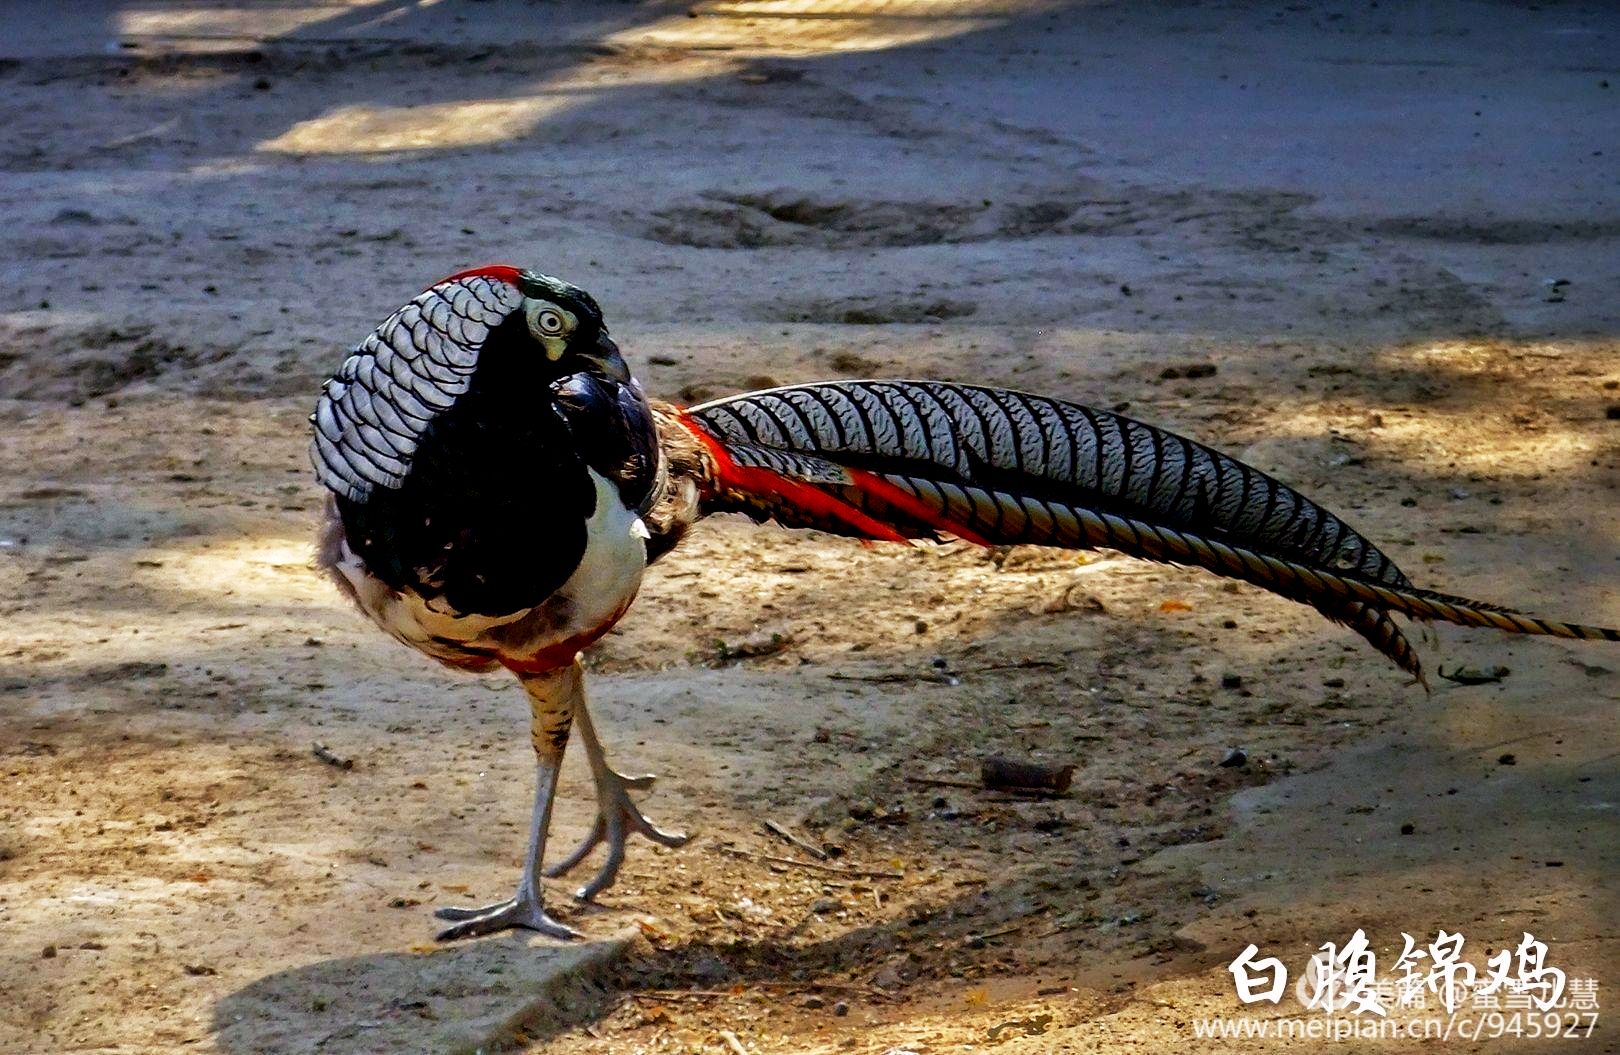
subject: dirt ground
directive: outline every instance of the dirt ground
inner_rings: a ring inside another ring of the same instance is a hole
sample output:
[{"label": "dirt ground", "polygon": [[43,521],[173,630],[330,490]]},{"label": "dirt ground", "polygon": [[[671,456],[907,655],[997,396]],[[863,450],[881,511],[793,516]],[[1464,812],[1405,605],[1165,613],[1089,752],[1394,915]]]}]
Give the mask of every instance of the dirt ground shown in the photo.
[{"label": "dirt ground", "polygon": [[[62,1052],[1046,1052],[1186,1050],[1194,1019],[1240,1013],[1227,965],[1248,942],[1292,965],[1361,927],[1386,963],[1410,934],[1463,931],[1475,962],[1533,932],[1571,976],[1619,983],[1620,648],[1441,630],[1424,649],[1429,666],[1509,667],[1500,683],[1419,690],[1347,632],[1256,590],[1112,556],[857,544],[727,520],[710,523],[653,572],[631,616],[591,654],[597,719],[623,767],[662,773],[647,812],[700,837],[677,852],[636,843],[622,880],[595,908],[548,896],[593,941],[565,948],[512,935],[435,948],[434,905],[506,896],[516,878],[531,789],[524,702],[509,678],[455,676],[389,643],[309,568],[316,490],[306,462],[306,418],[318,383],[376,321],[428,282],[473,263],[510,260],[569,278],[594,291],[650,392],[679,399],[830,376],[925,376],[996,383],[1118,408],[1218,445],[1316,495],[1379,541],[1422,584],[1589,622],[1620,626],[1620,18],[1602,4],[840,2],[89,4],[15,2],[0,43],[0,1052]],[[1068,798],[1029,801],[956,786],[996,753],[1078,766]],[[582,837],[593,810],[582,765],[559,797],[556,845]],[[1615,1025],[1602,1023],[1561,1050],[1615,1050]],[[771,819],[833,855],[814,868],[808,853],[762,828]],[[1547,1049],[1509,1037],[1445,1050]],[[318,740],[353,768],[314,758]]]}]

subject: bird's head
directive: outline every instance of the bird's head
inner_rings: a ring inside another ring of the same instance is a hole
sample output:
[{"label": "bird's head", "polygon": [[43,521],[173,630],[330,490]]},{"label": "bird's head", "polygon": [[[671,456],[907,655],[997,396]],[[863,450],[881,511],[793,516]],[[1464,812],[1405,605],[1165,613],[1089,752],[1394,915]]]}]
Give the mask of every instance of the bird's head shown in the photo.
[{"label": "bird's head", "polygon": [[562,280],[506,265],[488,265],[457,273],[429,287],[391,315],[355,348],[324,388],[315,410],[312,454],[322,482],[339,495],[362,502],[377,488],[397,489],[406,478],[419,445],[437,420],[466,398],[487,403],[532,398],[535,385],[557,388],[582,375],[633,387],[630,372],[615,343],[609,338],[600,308],[590,294]]},{"label": "bird's head", "polygon": [[583,372],[597,373],[620,383],[630,380],[630,371],[607,330],[600,307],[589,293],[560,279],[507,265],[487,265],[454,274],[429,289],[438,290],[479,279],[506,287],[520,298],[500,328],[514,330],[521,318],[522,330],[517,339],[531,341],[537,354],[555,366],[557,376]]}]

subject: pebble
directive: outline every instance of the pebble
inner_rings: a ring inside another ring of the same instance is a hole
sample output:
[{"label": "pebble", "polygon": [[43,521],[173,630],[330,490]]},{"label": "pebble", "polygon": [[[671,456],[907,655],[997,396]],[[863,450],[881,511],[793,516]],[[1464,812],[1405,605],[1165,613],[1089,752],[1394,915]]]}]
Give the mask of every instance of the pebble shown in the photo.
[{"label": "pebble", "polygon": [[833,1006],[833,1014],[837,1017],[844,1017],[848,1015],[849,1011],[849,1005],[843,1001],[838,1001]]}]

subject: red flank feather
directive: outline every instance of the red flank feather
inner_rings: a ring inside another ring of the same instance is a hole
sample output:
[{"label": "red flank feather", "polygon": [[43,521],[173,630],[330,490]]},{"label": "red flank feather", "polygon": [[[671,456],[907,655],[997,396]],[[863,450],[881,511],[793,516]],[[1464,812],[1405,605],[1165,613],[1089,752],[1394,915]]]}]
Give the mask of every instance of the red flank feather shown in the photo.
[{"label": "red flank feather", "polygon": [[717,485],[724,488],[761,496],[774,495],[812,515],[839,522],[872,539],[910,544],[910,540],[888,525],[881,523],[855,507],[811,485],[763,468],[737,465],[719,441],[700,426],[682,417],[682,425],[703,443],[715,460]]},{"label": "red flank feather", "polygon": [[849,473],[860,490],[886,503],[902,513],[974,544],[988,547],[993,544],[968,527],[931,508],[919,499],[877,475],[863,470],[851,469]]}]

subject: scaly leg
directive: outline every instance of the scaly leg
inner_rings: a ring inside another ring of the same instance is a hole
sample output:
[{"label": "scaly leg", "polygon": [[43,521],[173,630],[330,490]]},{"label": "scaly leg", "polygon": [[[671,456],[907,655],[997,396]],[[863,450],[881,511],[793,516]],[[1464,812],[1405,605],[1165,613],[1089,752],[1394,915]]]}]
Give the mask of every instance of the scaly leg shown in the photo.
[{"label": "scaly leg", "polygon": [[552,919],[544,910],[540,878],[542,861],[556,785],[576,708],[583,714],[583,671],[577,661],[566,668],[544,674],[519,676],[531,701],[531,737],[537,760],[537,786],[525,861],[517,893],[512,899],[480,908],[445,907],[435,911],[436,917],[456,923],[438,934],[438,941],[449,941],[517,927],[534,930],[554,938],[567,939],[581,937],[577,931]]},{"label": "scaly leg", "polygon": [[576,717],[597,792],[598,816],[589,835],[573,852],[544,871],[546,876],[559,876],[575,868],[602,842],[608,843],[608,856],[599,872],[574,894],[578,899],[589,901],[614,883],[624,859],[626,843],[631,834],[638,833],[659,844],[673,848],[685,844],[691,836],[681,832],[664,831],[655,826],[642,815],[627,792],[650,788],[654,780],[652,775],[626,776],[610,768],[590,717],[583,693],[576,709]]}]

